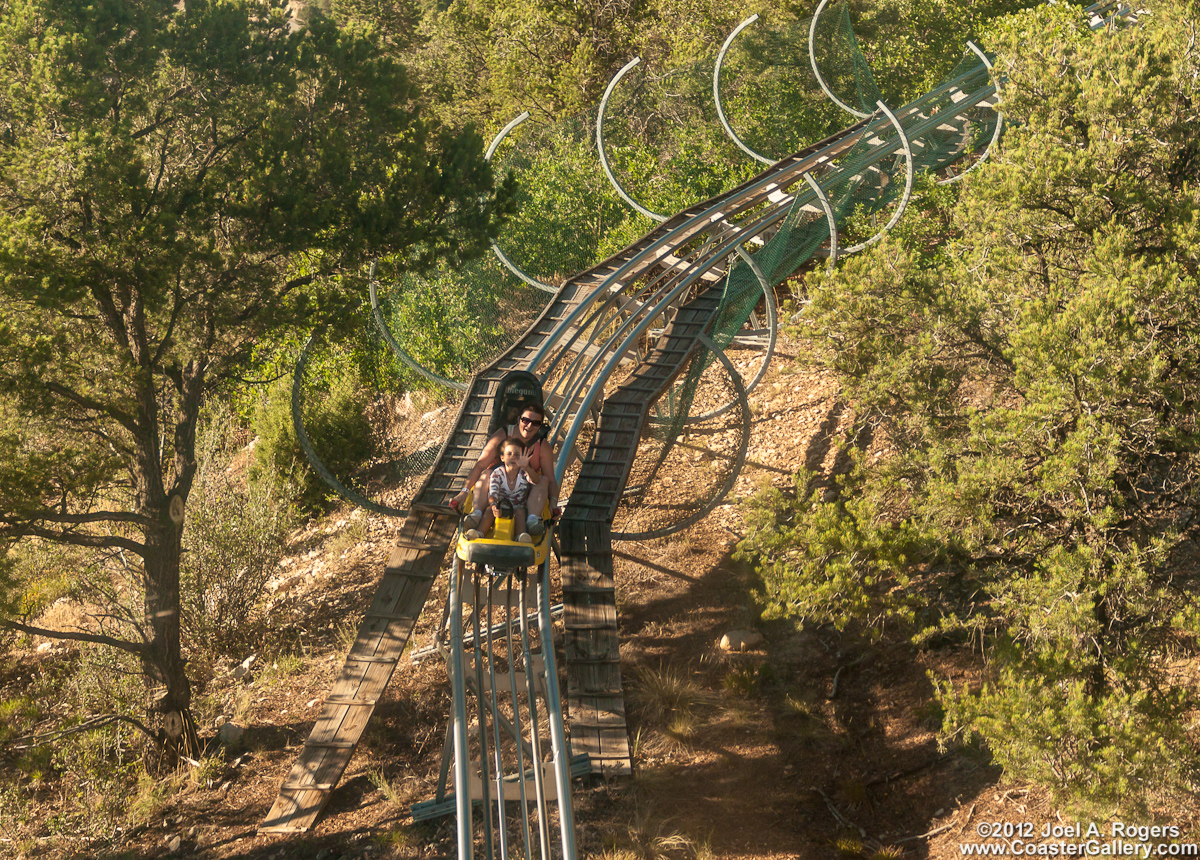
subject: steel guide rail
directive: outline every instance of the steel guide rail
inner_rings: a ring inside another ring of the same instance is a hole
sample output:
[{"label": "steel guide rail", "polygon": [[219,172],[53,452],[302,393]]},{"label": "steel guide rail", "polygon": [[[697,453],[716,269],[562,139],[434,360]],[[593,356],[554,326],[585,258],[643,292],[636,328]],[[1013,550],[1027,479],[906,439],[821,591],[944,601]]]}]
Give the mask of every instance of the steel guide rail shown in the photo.
[{"label": "steel guide rail", "polygon": [[[552,635],[552,610],[547,586],[548,563],[538,568],[494,572],[479,565],[467,565],[454,556],[444,625],[437,646],[447,663],[452,692],[452,709],[435,797],[412,806],[414,821],[454,814],[458,822],[458,857],[520,857],[576,857],[569,785],[571,777],[589,771],[588,759],[571,759],[562,722]],[[533,651],[532,639],[537,638],[539,650]]]}]

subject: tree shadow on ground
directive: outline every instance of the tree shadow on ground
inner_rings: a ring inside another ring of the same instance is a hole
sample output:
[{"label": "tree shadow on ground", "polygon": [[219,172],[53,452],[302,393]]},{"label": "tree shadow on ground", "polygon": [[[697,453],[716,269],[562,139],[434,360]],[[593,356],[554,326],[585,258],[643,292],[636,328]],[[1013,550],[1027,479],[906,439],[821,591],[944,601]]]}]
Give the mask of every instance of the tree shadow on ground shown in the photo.
[{"label": "tree shadow on ground", "polygon": [[[706,839],[719,856],[780,853],[798,857],[869,857],[883,846],[903,847],[906,856],[927,857],[926,835],[942,814],[997,780],[1000,771],[969,752],[940,753],[936,733],[940,715],[926,671],[938,672],[939,654],[919,651],[898,633],[876,642],[851,626],[846,631],[757,618],[753,593],[758,584],[752,572],[728,553],[699,573],[684,553],[675,560],[650,558],[659,548],[624,543],[614,554],[621,567],[634,563],[659,574],[660,591],[628,593],[621,602],[622,657],[626,666],[670,666],[702,687],[713,704],[696,707],[699,726],[690,737],[672,740],[670,729],[629,707],[631,737],[638,752],[637,777],[626,787],[607,786],[583,800],[582,822],[593,805],[598,811],[625,804],[630,822],[640,807],[694,838]],[[767,637],[762,647],[747,653],[723,653],[715,644],[725,632],[749,625]],[[635,675],[624,678],[628,703],[640,679]]]}]

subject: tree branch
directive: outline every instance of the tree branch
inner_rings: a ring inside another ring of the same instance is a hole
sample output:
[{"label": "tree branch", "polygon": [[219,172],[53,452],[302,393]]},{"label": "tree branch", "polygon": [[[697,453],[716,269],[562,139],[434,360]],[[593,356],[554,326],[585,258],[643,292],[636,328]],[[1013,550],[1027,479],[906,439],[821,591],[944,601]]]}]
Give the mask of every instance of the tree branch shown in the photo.
[{"label": "tree branch", "polygon": [[114,342],[119,345],[128,341],[121,312],[117,307],[111,291],[98,285],[92,285],[89,290],[99,309],[104,323],[114,337]]},{"label": "tree branch", "polygon": [[53,393],[57,394],[81,407],[106,414],[111,417],[136,436],[139,432],[139,428],[134,417],[130,414],[79,393],[60,383],[51,381],[45,383],[46,388]]},{"label": "tree branch", "polygon": [[23,633],[50,639],[85,642],[104,645],[115,648],[140,657],[144,654],[145,645],[100,634],[96,634],[80,631],[55,631],[37,627],[9,619],[0,618],[0,626]]},{"label": "tree branch", "polygon": [[158,743],[158,737],[146,726],[134,718],[119,714],[108,714],[90,718],[72,727],[55,731],[13,738],[4,744],[6,748],[17,750],[24,750],[68,736],[101,728],[116,722],[124,722],[139,730],[150,739]]},{"label": "tree branch", "polygon": [[151,518],[136,513],[124,511],[96,511],[85,514],[48,513],[38,515],[38,519],[63,524],[83,524],[103,522],[131,523],[140,526],[145,527],[153,525]]},{"label": "tree branch", "polygon": [[258,300],[250,302],[247,306],[235,319],[237,324],[241,324],[255,317],[262,312],[264,308],[275,306],[281,301],[292,291],[298,288],[312,283],[316,278],[315,273],[295,278],[286,282],[278,292],[270,295],[266,301]]},{"label": "tree branch", "polygon": [[165,352],[169,347],[173,340],[174,329],[184,304],[178,279],[173,290],[173,305],[166,330],[154,354],[151,364],[156,367],[160,364]]},{"label": "tree branch", "polygon": [[[130,539],[111,536],[80,534],[68,531],[61,531],[45,528],[35,525],[25,525],[22,529],[22,533],[76,546],[100,549],[124,549],[144,558],[146,553],[146,546]],[[8,525],[16,525],[9,520]]]}]

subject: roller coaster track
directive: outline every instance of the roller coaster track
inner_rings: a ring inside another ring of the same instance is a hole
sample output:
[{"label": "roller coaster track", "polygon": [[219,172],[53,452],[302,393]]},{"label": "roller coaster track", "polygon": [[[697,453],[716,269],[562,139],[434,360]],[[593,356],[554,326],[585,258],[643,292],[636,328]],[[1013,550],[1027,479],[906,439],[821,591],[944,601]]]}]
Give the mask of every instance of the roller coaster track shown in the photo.
[{"label": "roller coaster track", "polygon": [[[927,140],[962,139],[962,146],[931,166],[938,170],[969,154],[968,111],[991,105],[996,93],[984,64],[893,113],[881,110],[836,134],[783,159],[742,185],[676,213],[625,249],[563,283],[539,317],[513,345],[470,380],[455,423],[399,531],[380,585],[339,678],[259,832],[302,832],[313,824],[340,778],[408,640],[457,531],[457,516],[447,503],[462,488],[487,439],[493,401],[502,378],[512,370],[530,370],[542,377],[555,419],[550,432],[560,445],[555,471],[560,483],[574,457],[581,460],[564,516],[559,524],[571,749],[588,756],[595,771],[628,773],[630,763],[620,675],[610,529],[651,409],[698,354],[706,350],[724,364],[745,406],[745,394],[734,370],[709,337],[736,257],[753,239],[768,241],[798,213],[825,219],[832,213],[821,190],[871,181],[886,186],[889,180],[883,167],[905,157],[910,185],[915,160],[929,170]],[[572,756],[558,741],[552,753],[560,776]],[[854,150],[853,177],[837,162]],[[549,583],[549,562],[538,573],[543,596]],[[471,835],[460,833],[460,855],[470,852]],[[464,811],[470,829],[470,804],[459,802],[460,830]],[[586,427],[591,433],[582,458],[577,452]],[[836,255],[836,224],[829,222],[829,239]],[[547,672],[553,675],[553,648],[547,648]]]},{"label": "roller coaster track", "polygon": [[[600,359],[631,351],[630,335],[605,352],[585,337],[578,325],[592,306],[623,310],[643,324],[670,312],[673,323],[623,386],[605,403],[560,531],[568,609],[568,654],[603,663],[590,672],[600,683],[572,685],[570,704],[572,714],[594,714],[593,726],[613,737],[624,734],[619,671],[608,530],[649,406],[681,371],[720,302],[721,282],[703,276],[720,273],[725,258],[754,236],[768,231],[782,219],[796,199],[786,191],[854,145],[862,135],[885,130],[887,120],[863,121],[784,160],[740,187],[676,214],[626,249],[566,282],[522,338],[472,379],[451,433],[446,439],[433,470],[417,494],[385,569],[383,579],[341,673],[303,750],[261,828],[261,832],[301,832],[312,825],[345,768],[420,613],[456,530],[456,516],[447,503],[462,487],[487,438],[493,400],[500,380],[511,370],[569,361],[566,352],[592,353],[593,377]],[[618,739],[616,755],[597,738],[587,751],[612,769],[628,769],[628,747]],[[584,402],[598,393],[595,380],[589,389],[576,383],[573,400]],[[571,413],[567,392],[558,391],[556,407],[560,421]],[[679,303],[688,286],[704,285],[688,303]],[[732,220],[760,208],[744,227]]]}]

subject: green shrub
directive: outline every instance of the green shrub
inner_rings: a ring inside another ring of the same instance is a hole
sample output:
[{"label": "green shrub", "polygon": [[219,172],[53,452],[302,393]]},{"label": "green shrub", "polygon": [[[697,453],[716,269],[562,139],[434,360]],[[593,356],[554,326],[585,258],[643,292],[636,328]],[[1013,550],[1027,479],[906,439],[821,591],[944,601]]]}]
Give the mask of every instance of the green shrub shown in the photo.
[{"label": "green shrub", "polygon": [[1177,166],[1194,161],[1194,133],[1176,108],[1196,98],[1195,52],[1175,22],[1195,19],[1194,8],[1168,1],[1138,26],[1092,34],[1074,6],[1040,6],[995,29],[992,41],[1006,75],[1005,114],[1011,125],[999,151],[968,183],[918,202],[896,232],[868,253],[847,259],[833,275],[810,277],[812,300],[801,323],[814,352],[839,376],[843,395],[886,456],[860,456],[835,490],[800,477],[794,496],[765,492],[752,507],[745,551],[756,561],[770,610],[813,620],[907,629],[917,643],[968,641],[983,657],[978,688],[934,682],[944,713],[942,741],[979,740],[1011,778],[1039,782],[1078,814],[1144,817],[1190,806],[1200,778],[1200,751],[1193,725],[1200,698],[1185,670],[1200,656],[1200,577],[1196,574],[1195,514],[1200,494],[1200,428],[1195,407],[1200,376],[1200,203],[1192,175]]},{"label": "green shrub", "polygon": [[73,595],[77,588],[83,571],[87,568],[86,554],[78,548],[35,539],[26,539],[11,549],[0,567],[0,590],[5,588],[6,579],[11,579],[11,594],[7,595],[11,600],[14,609],[21,614],[36,617],[61,598]]},{"label": "green shrub", "polygon": [[220,410],[203,423],[197,446],[198,463],[183,533],[183,553],[181,559],[181,598],[184,610],[181,622],[192,647],[213,653],[238,654],[259,634],[263,622],[257,608],[265,594],[266,585],[283,551],[287,534],[297,519],[290,486],[267,473],[248,481],[248,469],[239,463],[232,414]]},{"label": "green shrub", "polygon": [[129,822],[136,825],[148,824],[159,818],[183,785],[183,772],[179,771],[163,779],[156,779],[143,772],[136,781],[136,792],[130,800],[127,815]]},{"label": "green shrub", "polygon": [[41,712],[37,702],[29,696],[18,696],[17,698],[0,701],[0,743],[6,742],[23,734],[35,723],[40,716]]},{"label": "green shrub", "polygon": [[[0,797],[14,796],[21,799],[9,810],[0,803],[0,825],[10,826],[17,835],[23,833],[28,822],[39,819],[26,805],[37,800],[29,788],[54,784],[59,795],[54,814],[43,823],[50,833],[92,838],[112,838],[125,820],[128,797],[142,767],[143,735],[129,724],[117,721],[92,726],[82,725],[89,715],[134,714],[144,706],[145,689],[132,655],[102,646],[83,644],[76,659],[39,673],[24,697],[0,704],[0,725],[11,725],[14,733],[41,732],[44,742],[18,752],[14,767],[0,775]],[[56,714],[72,714],[56,724],[47,725],[47,717]]]},{"label": "green shrub", "polygon": [[[366,462],[374,451],[370,425],[366,415],[369,398],[351,367],[332,367],[328,377],[305,387],[303,402],[304,429],[317,456],[338,479],[346,483],[352,470]],[[295,502],[308,510],[319,509],[331,491],[309,463],[295,432],[291,406],[292,378],[287,376],[270,387],[255,413],[253,426],[259,440],[254,450],[253,476],[257,481],[268,477],[279,485],[295,485]]]}]

